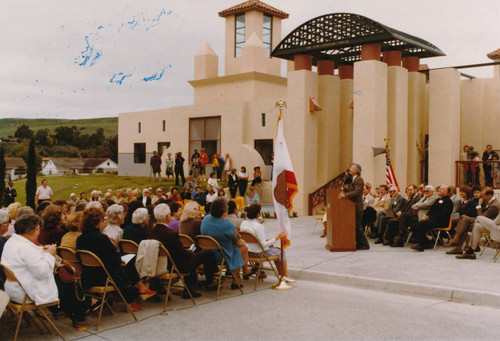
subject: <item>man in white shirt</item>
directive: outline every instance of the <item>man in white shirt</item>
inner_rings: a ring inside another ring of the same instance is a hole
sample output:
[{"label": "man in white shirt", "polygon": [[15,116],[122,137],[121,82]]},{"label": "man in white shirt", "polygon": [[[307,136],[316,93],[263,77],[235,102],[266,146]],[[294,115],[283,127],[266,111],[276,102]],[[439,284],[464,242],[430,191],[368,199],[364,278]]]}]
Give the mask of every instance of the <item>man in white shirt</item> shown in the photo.
[{"label": "man in white shirt", "polygon": [[37,190],[35,196],[35,205],[37,205],[42,202],[45,201],[52,201],[53,199],[53,193],[51,188],[47,185],[48,183],[49,182],[45,179],[42,180],[42,184]]}]

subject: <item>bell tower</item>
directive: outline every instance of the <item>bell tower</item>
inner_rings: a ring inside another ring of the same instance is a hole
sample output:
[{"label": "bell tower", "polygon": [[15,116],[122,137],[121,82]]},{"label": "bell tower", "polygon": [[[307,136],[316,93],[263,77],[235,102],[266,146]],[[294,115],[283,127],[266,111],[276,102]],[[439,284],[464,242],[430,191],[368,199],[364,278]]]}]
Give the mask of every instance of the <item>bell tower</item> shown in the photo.
[{"label": "bell tower", "polygon": [[225,37],[225,76],[254,71],[280,76],[281,72],[281,66],[280,59],[269,57],[272,51],[281,40],[281,20],[288,18],[289,14],[275,8],[257,0],[250,0],[240,4],[219,12],[219,16],[225,18],[226,22]]}]

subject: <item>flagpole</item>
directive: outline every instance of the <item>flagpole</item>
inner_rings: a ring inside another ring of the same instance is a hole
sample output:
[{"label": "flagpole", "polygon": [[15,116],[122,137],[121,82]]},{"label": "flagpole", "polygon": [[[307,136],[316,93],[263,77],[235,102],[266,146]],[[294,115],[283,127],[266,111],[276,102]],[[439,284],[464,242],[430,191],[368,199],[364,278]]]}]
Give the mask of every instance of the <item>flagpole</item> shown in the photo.
[{"label": "flagpole", "polygon": [[[284,253],[284,245],[283,238],[280,238],[280,253],[281,273],[279,273],[279,281],[277,284],[273,284],[272,287],[273,290],[290,290],[294,288],[294,286],[290,284],[283,280],[283,276],[282,271],[283,273]],[[280,114],[279,116],[278,123],[279,125],[279,120],[283,118],[283,108],[286,107],[286,102],[279,100],[276,104],[279,108]],[[273,178],[274,180],[274,175]]]}]

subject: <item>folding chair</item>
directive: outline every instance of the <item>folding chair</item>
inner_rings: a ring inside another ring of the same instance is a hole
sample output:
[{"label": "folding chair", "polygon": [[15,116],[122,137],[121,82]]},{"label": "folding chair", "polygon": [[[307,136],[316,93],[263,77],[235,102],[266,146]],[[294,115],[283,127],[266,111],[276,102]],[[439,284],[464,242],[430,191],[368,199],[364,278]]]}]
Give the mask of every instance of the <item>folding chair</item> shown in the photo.
[{"label": "folding chair", "polygon": [[259,264],[254,287],[254,290],[256,290],[258,280],[260,279],[260,274],[263,267],[263,263],[267,261],[271,267],[275,274],[279,282],[280,279],[279,276],[272,262],[273,261],[279,260],[279,256],[274,256],[268,257],[264,250],[264,249],[258,238],[252,233],[247,231],[240,231],[241,238],[248,244],[258,244],[261,250],[261,255],[259,258],[253,257],[249,257],[248,261],[255,264]]},{"label": "folding chair", "polygon": [[482,233],[482,236],[480,237],[484,238],[484,246],[480,254],[480,256],[482,256],[487,247],[494,248],[492,244],[492,241],[488,233]]},{"label": "folding chair", "polygon": [[191,247],[191,245],[195,244],[195,242],[190,236],[183,234],[179,234],[179,238],[181,242],[186,249]]},{"label": "folding chair", "polygon": [[434,246],[435,249],[437,245],[437,244],[440,239],[440,237],[442,242],[441,232],[445,232],[447,235],[449,240],[453,239],[452,238],[450,234],[450,232],[452,228],[452,215],[450,215],[450,218],[449,223],[447,227],[437,228],[435,228],[431,231],[436,232],[437,232],[436,240]]},{"label": "folding chair", "polygon": [[496,251],[496,253],[494,257],[494,262],[496,263],[497,260],[500,256],[500,242],[494,241],[493,240],[492,247],[494,243],[494,247]]},{"label": "folding chair", "polygon": [[75,270],[75,278],[76,280],[80,280],[82,272],[82,269],[81,264],[76,255],[76,251],[70,248],[66,247],[58,247],[57,250],[58,254],[63,260],[64,261],[72,266]]},{"label": "folding chair", "polygon": [[139,246],[138,245],[138,244],[131,240],[121,239],[118,243],[120,251],[126,254],[137,254]]},{"label": "folding chair", "polygon": [[189,288],[186,284],[184,278],[185,276],[190,275],[185,273],[181,273],[176,265],[167,249],[166,249],[162,243],[160,243],[159,257],[167,257],[168,261],[171,265],[170,271],[155,277],[160,280],[165,287],[165,281],[169,281],[166,287],[166,292],[164,304],[163,312],[166,312],[167,308],[168,299],[172,285],[172,281],[175,279],[180,279],[184,287],[188,293],[194,305],[197,305],[193,297]]},{"label": "folding chair", "polygon": [[[225,256],[218,242],[213,238],[209,236],[199,235],[196,238],[196,242],[198,246],[202,249],[211,250],[215,250],[219,251],[222,256],[221,264],[218,267],[219,272],[218,273],[218,285],[216,297],[216,300],[218,300],[221,284],[222,272],[225,267],[227,268],[227,264]],[[237,284],[242,295],[243,295],[243,291],[236,270],[231,270],[231,274],[233,278]]]},{"label": "folding chair", "polygon": [[120,290],[112,278],[104,265],[97,255],[89,251],[83,250],[77,250],[76,253],[77,257],[82,265],[88,267],[98,268],[102,268],[106,275],[107,276],[106,281],[104,286],[95,286],[84,290],[87,295],[94,298],[98,299],[101,303],[96,328],[96,332],[99,326],[102,315],[104,305],[106,305],[113,315],[113,312],[107,301],[109,298],[108,293],[117,292],[121,299],[125,304],[127,309],[132,315],[137,322],[137,317],[128,304]]},{"label": "folding chair", "polygon": [[[50,332],[50,331],[44,323],[43,320],[44,319],[51,325],[62,339],[66,340],[60,331],[54,324],[48,316],[42,309],[47,307],[59,305],[59,300],[41,305],[38,306],[32,302],[35,302],[28,295],[15,275],[9,268],[4,265],[0,263],[0,267],[2,267],[5,273],[7,281],[14,282],[18,284],[22,288],[25,293],[25,295],[22,303],[20,304],[11,300],[9,301],[8,306],[10,310],[19,314],[19,318],[17,324],[14,336],[14,340],[17,340],[17,338],[19,331],[24,312],[26,312],[29,317],[28,312],[33,311],[38,312],[41,316],[40,320],[43,326]],[[34,320],[32,320],[39,330],[41,330]],[[6,322],[5,319],[4,326]]]},{"label": "folding chair", "polygon": [[323,218],[323,216],[316,216],[314,217],[315,221],[311,234],[313,234],[315,230],[318,223],[318,222],[322,222]]}]

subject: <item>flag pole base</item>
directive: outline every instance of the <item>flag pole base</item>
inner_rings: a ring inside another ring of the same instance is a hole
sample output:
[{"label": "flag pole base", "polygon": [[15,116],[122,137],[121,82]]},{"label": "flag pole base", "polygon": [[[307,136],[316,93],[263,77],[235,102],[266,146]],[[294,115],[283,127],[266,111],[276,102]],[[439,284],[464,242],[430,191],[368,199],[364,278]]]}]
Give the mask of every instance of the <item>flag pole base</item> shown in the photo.
[{"label": "flag pole base", "polygon": [[280,280],[280,282],[276,284],[272,285],[272,289],[275,290],[290,290],[294,288],[294,286],[289,284],[282,280]]}]

